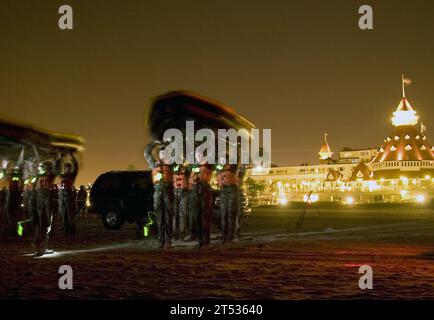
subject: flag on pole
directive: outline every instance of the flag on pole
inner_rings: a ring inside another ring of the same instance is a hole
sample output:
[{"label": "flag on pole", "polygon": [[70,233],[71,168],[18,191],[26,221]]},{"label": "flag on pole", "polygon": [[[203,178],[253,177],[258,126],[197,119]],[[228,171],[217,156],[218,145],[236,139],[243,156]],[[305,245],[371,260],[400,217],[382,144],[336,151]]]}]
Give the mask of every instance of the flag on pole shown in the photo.
[{"label": "flag on pole", "polygon": [[403,83],[406,85],[410,85],[412,82],[412,80],[408,78],[403,78]]},{"label": "flag on pole", "polygon": [[404,74],[402,74],[402,90],[403,98],[405,98],[405,85],[410,85],[411,83],[411,79],[407,78],[404,77]]}]

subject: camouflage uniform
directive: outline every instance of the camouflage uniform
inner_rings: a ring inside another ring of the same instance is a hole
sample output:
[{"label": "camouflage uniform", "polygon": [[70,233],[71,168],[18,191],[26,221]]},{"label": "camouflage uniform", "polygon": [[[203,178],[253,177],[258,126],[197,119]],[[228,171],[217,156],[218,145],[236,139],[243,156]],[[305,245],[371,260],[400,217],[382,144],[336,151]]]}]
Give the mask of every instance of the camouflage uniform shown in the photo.
[{"label": "camouflage uniform", "polygon": [[154,186],[154,193],[153,197],[154,205],[154,212],[157,217],[158,236],[159,248],[170,247],[172,239],[173,217],[173,197],[172,174],[170,166],[160,161],[155,160],[152,156],[152,151],[158,142],[153,142],[147,146],[144,153],[145,159],[152,170],[152,174]]},{"label": "camouflage uniform", "polygon": [[46,161],[40,165],[38,176],[36,182],[36,193],[37,223],[35,223],[34,240],[34,244],[39,254],[44,254],[48,248],[49,233],[50,233],[53,220],[53,214],[52,203],[53,203],[51,190],[58,172],[58,162],[53,167],[50,162]]},{"label": "camouflage uniform", "polygon": [[210,165],[206,164],[202,164],[197,166],[192,166],[189,181],[189,208],[190,224],[192,235],[192,239],[197,238],[200,246],[209,245],[210,241],[211,223],[212,208],[211,203],[210,182],[212,170]]},{"label": "camouflage uniform", "polygon": [[74,188],[74,184],[78,171],[78,164],[76,158],[72,155],[72,164],[70,164],[70,171],[62,171],[60,174],[61,181],[60,182],[60,188],[58,193],[59,201],[59,212],[62,218],[64,226],[64,232],[66,236],[75,234],[76,230],[76,200]]},{"label": "camouflage uniform", "polygon": [[238,187],[239,197],[238,210],[236,220],[236,224],[234,238],[235,239],[239,240],[241,236],[241,220],[244,216],[245,215],[244,210],[243,204],[244,204],[243,181],[246,173],[246,169],[245,166],[240,166],[238,170]]},{"label": "camouflage uniform", "polygon": [[217,169],[217,179],[220,189],[220,215],[221,219],[222,241],[224,242],[233,240],[235,236],[237,224],[237,219],[239,207],[239,198],[238,181],[236,173],[237,169],[236,165],[224,164],[226,165],[219,165]]},{"label": "camouflage uniform", "polygon": [[188,231],[188,182],[187,178],[186,169],[184,166],[175,165],[173,172],[174,202],[173,207],[174,207],[173,230],[175,239],[183,238],[187,235]]},{"label": "camouflage uniform", "polygon": [[21,180],[21,173],[15,169],[8,177],[8,190],[6,196],[5,208],[7,229],[11,235],[15,235],[16,231],[17,223],[20,219],[20,214],[22,217],[22,207],[21,209],[22,198],[23,184]]}]

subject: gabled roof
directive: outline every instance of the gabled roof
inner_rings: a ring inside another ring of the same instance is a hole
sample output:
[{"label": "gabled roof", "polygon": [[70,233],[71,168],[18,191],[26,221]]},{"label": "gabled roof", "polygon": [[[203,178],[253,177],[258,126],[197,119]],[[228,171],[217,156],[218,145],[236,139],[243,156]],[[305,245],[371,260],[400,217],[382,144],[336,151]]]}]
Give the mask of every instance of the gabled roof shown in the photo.
[{"label": "gabled roof", "polygon": [[358,165],[353,168],[353,171],[350,179],[351,181],[355,181],[359,179],[361,179],[364,181],[368,180],[372,180],[372,176],[373,177],[370,170],[366,164],[364,163],[359,163]]}]

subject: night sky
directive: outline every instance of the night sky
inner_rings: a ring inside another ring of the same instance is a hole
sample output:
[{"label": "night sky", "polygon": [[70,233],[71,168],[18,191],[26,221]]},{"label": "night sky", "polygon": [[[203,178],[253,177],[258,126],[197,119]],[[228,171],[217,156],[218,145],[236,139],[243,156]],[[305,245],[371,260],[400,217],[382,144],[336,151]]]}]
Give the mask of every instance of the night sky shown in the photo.
[{"label": "night sky", "polygon": [[[98,174],[112,169],[145,168],[142,151],[149,138],[143,121],[152,97],[170,90],[187,88],[230,105],[260,128],[272,128],[272,162],[281,165],[297,165],[303,162],[315,163],[325,130],[331,147],[336,153],[343,147],[366,147],[379,145],[390,131],[392,113],[398,105],[401,93],[401,72],[414,81],[407,89],[407,96],[427,128],[428,140],[434,141],[434,54],[434,1],[348,1],[236,1],[232,0],[134,1],[79,1],[75,0],[47,1],[0,0],[0,115],[9,119],[17,119],[43,128],[82,135],[87,143],[83,169],[78,178],[78,183],[93,182]],[[58,9],[61,4],[70,4],[74,10],[74,31],[62,31],[57,27]],[[368,3],[374,8],[374,31],[358,30],[358,7]]]}]

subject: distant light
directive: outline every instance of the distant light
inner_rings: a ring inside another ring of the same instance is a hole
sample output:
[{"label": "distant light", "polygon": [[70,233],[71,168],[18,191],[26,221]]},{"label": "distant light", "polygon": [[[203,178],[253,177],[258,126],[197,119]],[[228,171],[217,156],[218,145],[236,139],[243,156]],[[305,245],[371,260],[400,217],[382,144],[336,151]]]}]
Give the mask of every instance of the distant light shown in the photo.
[{"label": "distant light", "polygon": [[310,199],[308,199],[308,195],[304,195],[303,197],[303,201],[306,202],[309,200],[311,201],[309,202],[317,202],[319,200],[319,196],[316,194],[311,194]]},{"label": "distant light", "polygon": [[286,205],[288,202],[287,198],[285,194],[286,193],[281,192],[280,194],[279,192],[279,198],[278,200],[279,204],[284,205]]},{"label": "distant light", "polygon": [[252,170],[252,174],[255,175],[267,175],[269,173],[270,169],[271,168],[264,168],[263,166],[259,165],[255,166]]},{"label": "distant light", "polygon": [[403,198],[407,195],[408,191],[406,190],[401,190],[400,193],[401,197]]},{"label": "distant light", "polygon": [[427,180],[431,179],[430,175],[426,175],[425,178]]},{"label": "distant light", "polygon": [[284,205],[286,205],[288,202],[289,201],[285,198],[279,198],[279,204]]},{"label": "distant light", "polygon": [[418,203],[422,203],[425,202],[425,196],[423,195],[416,195],[416,200]]},{"label": "distant light", "polygon": [[345,204],[351,205],[354,204],[354,198],[350,196],[345,199]]},{"label": "distant light", "polygon": [[413,110],[404,110],[402,111],[397,111],[393,113],[393,115],[392,122],[394,126],[412,125],[416,125],[418,121],[418,117],[416,116],[416,112]]}]

